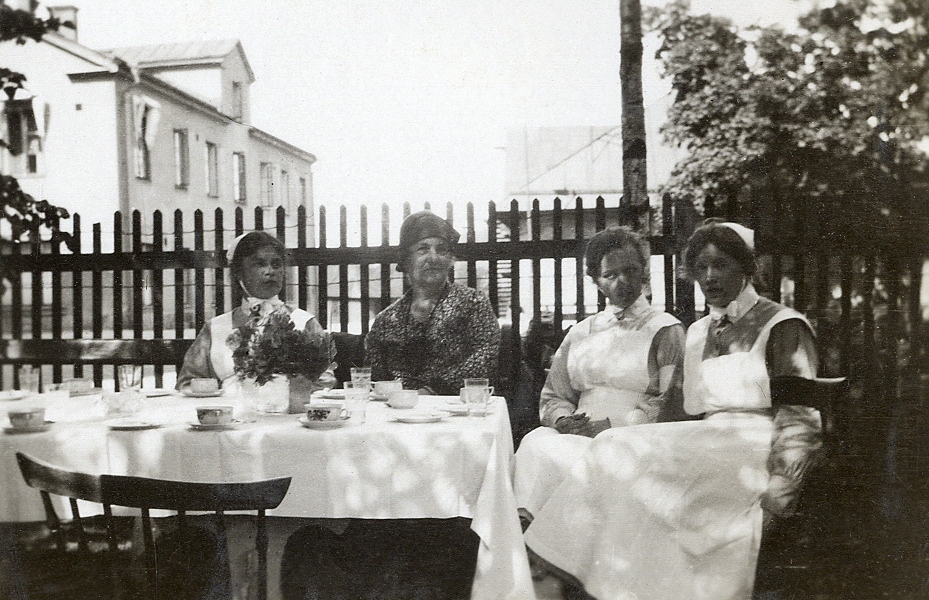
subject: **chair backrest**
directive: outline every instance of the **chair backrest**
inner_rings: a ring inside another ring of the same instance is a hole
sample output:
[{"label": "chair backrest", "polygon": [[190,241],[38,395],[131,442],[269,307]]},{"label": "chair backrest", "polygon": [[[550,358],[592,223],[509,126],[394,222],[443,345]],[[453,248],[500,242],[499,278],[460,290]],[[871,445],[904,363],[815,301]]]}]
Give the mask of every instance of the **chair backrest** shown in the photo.
[{"label": "chair backrest", "polygon": [[835,435],[836,423],[835,415],[837,407],[842,404],[849,391],[849,382],[847,378],[826,378],[806,379],[794,376],[776,376],[771,379],[770,386],[772,407],[777,407],[783,405],[798,405],[807,406],[817,409],[821,414],[823,429],[824,443],[831,444]]},{"label": "chair backrest", "polygon": [[[63,551],[67,548],[64,529],[51,500],[50,494],[70,499],[71,520],[75,523],[79,549],[87,550],[87,536],[84,528],[77,501],[81,500],[103,504],[102,497],[100,476],[66,470],[17,451],[16,456],[19,467],[25,482],[31,487],[39,490],[46,516],[46,523],[55,540],[58,549]],[[115,550],[116,540],[111,529],[109,535],[110,548]],[[105,512],[109,515],[109,507],[105,507]]]},{"label": "chair backrest", "polygon": [[364,335],[341,332],[332,332],[331,335],[336,348],[336,355],[335,359],[338,366],[335,370],[335,375],[337,380],[340,385],[346,381],[351,381],[351,374],[350,369],[353,367],[361,367],[365,366],[366,356],[364,341]]},{"label": "chair backrest", "polygon": [[772,407],[796,405],[813,407],[819,411],[822,419],[823,449],[813,468],[802,476],[802,488],[797,509],[792,517],[785,519],[773,519],[763,533],[756,570],[754,597],[794,597],[798,569],[804,569],[815,559],[810,550],[810,541],[822,538],[822,524],[830,520],[823,510],[833,504],[824,500],[835,494],[835,483],[829,480],[834,474],[833,461],[843,433],[841,423],[837,416],[849,391],[848,378],[828,378],[806,379],[797,377],[780,376],[770,379]]},{"label": "chair backrest", "polygon": [[[157,569],[153,528],[149,510],[158,509],[177,511],[181,517],[180,524],[185,525],[184,515],[189,511],[207,511],[216,513],[222,553],[226,553],[225,530],[223,515],[224,511],[257,511],[256,528],[256,548],[258,555],[259,597],[265,599],[267,592],[267,537],[265,511],[277,507],[286,495],[291,482],[290,477],[244,482],[188,482],[106,474],[97,476],[65,470],[17,451],[16,455],[26,484],[40,490],[51,527],[54,522],[60,532],[60,525],[49,498],[50,493],[70,498],[73,518],[80,523],[76,499],[101,503],[108,520],[112,515],[111,506],[121,506],[141,509],[149,584],[154,588]],[[115,535],[111,532],[111,550],[115,550]]]}]

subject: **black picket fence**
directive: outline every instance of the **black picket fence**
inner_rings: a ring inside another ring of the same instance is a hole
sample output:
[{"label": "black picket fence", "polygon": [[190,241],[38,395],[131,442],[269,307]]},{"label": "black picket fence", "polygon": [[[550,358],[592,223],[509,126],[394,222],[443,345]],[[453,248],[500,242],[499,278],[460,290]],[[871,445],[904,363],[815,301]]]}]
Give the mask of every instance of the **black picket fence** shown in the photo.
[{"label": "black picket fence", "polygon": [[[73,252],[44,243],[10,248],[0,257],[14,275],[3,298],[0,339],[192,339],[207,319],[238,304],[241,292],[230,281],[224,249],[234,236],[253,229],[269,230],[285,243],[292,257],[286,294],[289,301],[315,314],[328,329],[365,334],[375,314],[403,294],[403,279],[395,270],[399,224],[411,206],[393,215],[385,204],[374,216],[363,205],[355,212],[341,206],[335,218],[322,206],[315,217],[300,207],[295,226],[288,224],[284,210],[254,209],[250,224],[245,209],[236,207],[230,223],[223,209],[214,210],[211,224],[201,209],[188,216],[176,210],[171,223],[158,211],[144,222],[138,210],[127,217],[116,212],[105,239],[101,224],[94,224],[88,236],[78,215],[72,216],[72,232],[78,243]],[[864,248],[840,243],[813,220],[783,219],[755,211],[739,219],[758,228],[761,292],[805,313],[817,329],[823,376],[849,375],[856,383],[850,415],[866,418],[875,411],[886,414],[905,397],[925,403],[927,329],[920,294],[929,252],[919,243],[898,251],[876,245]],[[468,204],[463,219],[447,204],[444,215],[463,235],[456,249],[455,279],[486,292],[512,337],[510,347],[516,348],[531,319],[547,321],[558,332],[604,306],[583,270],[584,245],[593,233],[611,225],[636,223],[637,213],[615,200],[577,198],[568,206],[556,198],[543,209],[538,199],[525,211],[515,199],[502,211],[492,201],[478,219],[473,204]],[[651,217],[652,293],[663,298],[666,309],[688,324],[702,313],[693,283],[682,277],[679,254],[698,220],[694,209],[667,196]],[[51,365],[53,382],[72,374],[64,364]],[[0,384],[8,388],[14,371],[0,369]],[[152,365],[159,384],[170,365]]]}]

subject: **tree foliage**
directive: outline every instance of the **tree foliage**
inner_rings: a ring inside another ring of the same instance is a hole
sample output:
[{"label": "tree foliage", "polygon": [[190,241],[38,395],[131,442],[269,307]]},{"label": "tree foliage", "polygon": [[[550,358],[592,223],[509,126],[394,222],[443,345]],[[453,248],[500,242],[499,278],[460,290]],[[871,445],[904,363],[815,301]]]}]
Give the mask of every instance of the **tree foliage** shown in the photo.
[{"label": "tree foliage", "polygon": [[821,218],[836,217],[829,229],[839,228],[844,239],[858,241],[880,238],[895,244],[924,229],[927,155],[929,132],[929,6],[920,0],[838,0],[830,7],[817,9],[801,18],[796,30],[786,31],[776,27],[738,29],[723,18],[690,14],[687,2],[680,0],[661,10],[648,13],[648,24],[663,37],[658,56],[676,94],[663,133],[668,141],[688,148],[688,156],[678,163],[664,191],[691,198],[701,212],[712,202],[717,209],[739,202],[747,188],[770,195],[794,210],[815,207]]},{"label": "tree foliage", "polygon": [[[72,242],[71,236],[60,229],[61,221],[70,217],[65,209],[54,206],[44,200],[37,200],[22,190],[17,180],[9,175],[0,173],[0,222],[5,221],[10,225],[8,232],[12,241],[17,242],[27,239],[37,241],[43,229],[51,232],[53,244],[62,240],[70,246]],[[74,26],[69,22],[64,23],[53,17],[44,19],[29,11],[11,8],[0,0],[0,42],[12,42],[23,45],[29,40],[39,41],[47,31],[55,31],[62,26]],[[23,89],[27,76],[0,65],[0,88],[11,101],[19,89]],[[0,263],[0,277],[7,276]],[[0,140],[0,145],[6,146],[5,140]]]}]

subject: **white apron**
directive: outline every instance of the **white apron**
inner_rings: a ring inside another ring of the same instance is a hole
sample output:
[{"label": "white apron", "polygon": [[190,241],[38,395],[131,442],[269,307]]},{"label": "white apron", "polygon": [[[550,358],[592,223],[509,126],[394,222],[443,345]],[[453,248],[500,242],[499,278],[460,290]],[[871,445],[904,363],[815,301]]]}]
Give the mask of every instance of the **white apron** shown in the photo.
[{"label": "white apron", "polygon": [[[612,427],[625,426],[627,416],[647,397],[646,392],[649,385],[648,356],[654,337],[661,329],[679,323],[676,319],[666,313],[656,311],[637,328],[624,328],[613,326],[591,333],[571,344],[567,360],[567,368],[572,387],[580,390],[577,413],[586,413],[593,421],[609,417]],[[523,437],[516,455],[514,488],[518,506],[534,515],[548,499],[574,464],[582,457],[592,440],[584,436],[559,434],[554,428],[540,427]],[[590,331],[603,312],[576,325]]]},{"label": "white apron", "polygon": [[589,593],[600,599],[669,600],[750,600],[763,520],[760,499],[768,484],[767,461],[771,445],[774,422],[764,409],[770,407],[765,352],[771,326],[799,314],[785,309],[767,322],[750,350],[702,361],[709,317],[694,323],[688,332],[685,359],[685,406],[693,415],[704,410],[712,414],[702,421],[650,424],[610,430],[599,435],[538,514],[525,535],[528,546],[543,558],[578,578]]}]

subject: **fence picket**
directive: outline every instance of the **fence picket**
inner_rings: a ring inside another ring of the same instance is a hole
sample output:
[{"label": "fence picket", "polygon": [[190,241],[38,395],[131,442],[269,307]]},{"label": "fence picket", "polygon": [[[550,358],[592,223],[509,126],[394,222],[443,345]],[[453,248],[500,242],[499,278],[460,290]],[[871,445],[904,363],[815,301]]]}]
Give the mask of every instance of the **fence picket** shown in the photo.
[{"label": "fence picket", "polygon": [[[359,265],[360,277],[360,303],[361,313],[360,318],[362,331],[368,331],[370,319],[370,266],[368,262],[363,262]],[[363,249],[368,247],[368,229],[367,206],[360,206],[360,245]]]},{"label": "fence picket", "polygon": [[[309,279],[307,266],[297,266],[297,299],[298,307],[304,310],[308,310],[309,300],[309,287],[310,283]],[[297,249],[304,252],[308,246],[307,241],[307,223],[306,208],[302,205],[297,208]]]},{"label": "fence picket", "polygon": [[391,304],[391,263],[392,253],[389,249],[389,237],[390,233],[389,210],[388,206],[385,202],[381,208],[381,245],[382,259],[380,263],[380,289],[381,309],[385,308]]},{"label": "fence picket", "polygon": [[[72,272],[72,305],[74,309],[72,313],[72,333],[73,337],[78,339],[83,337],[84,322],[83,317],[83,271],[75,268]],[[81,220],[80,215],[74,215],[72,232],[74,247],[74,252],[78,254],[82,254],[81,238]],[[83,370],[81,364],[74,367],[74,377],[83,377]]]},{"label": "fence picket", "polygon": [[[218,267],[213,270],[214,286],[214,298],[215,314],[220,314],[227,311],[225,300],[225,295],[226,288],[225,275],[226,269],[222,267]],[[221,257],[225,255],[226,244],[225,239],[224,214],[222,208],[217,207],[214,212],[214,248],[218,256]]]},{"label": "fence picket", "polygon": [[[205,312],[205,294],[206,288],[205,275],[205,271],[201,264],[196,264],[194,271],[194,327],[198,331],[202,328],[206,321]],[[201,254],[204,250],[204,232],[203,211],[199,209],[194,211],[194,251]]]},{"label": "fence picket", "polygon": [[[152,269],[151,276],[152,322],[153,336],[156,339],[164,337],[164,277],[161,269]],[[158,254],[164,251],[163,215],[160,210],[153,213],[153,238],[152,251]],[[164,387],[164,365],[158,364],[154,366],[155,382],[156,387]]]},{"label": "fence picket", "polygon": [[[174,269],[175,301],[175,316],[174,331],[176,340],[185,338],[185,318],[186,310],[184,276],[184,269],[179,267]],[[179,210],[174,211],[174,248],[175,252],[180,252],[184,247],[183,222],[183,213]]]},{"label": "fence picket", "polygon": [[[349,294],[349,265],[345,262],[340,262],[339,267],[339,296],[340,330],[347,331],[349,326],[348,296]],[[339,214],[339,246],[342,250],[348,247],[347,240],[347,211],[345,206],[341,206]]]},{"label": "fence picket", "polygon": [[[329,328],[328,319],[328,266],[323,265],[318,268],[318,304],[317,317],[323,328]],[[327,246],[327,231],[326,208],[324,205],[319,211],[319,242],[318,247],[324,250]]]}]

